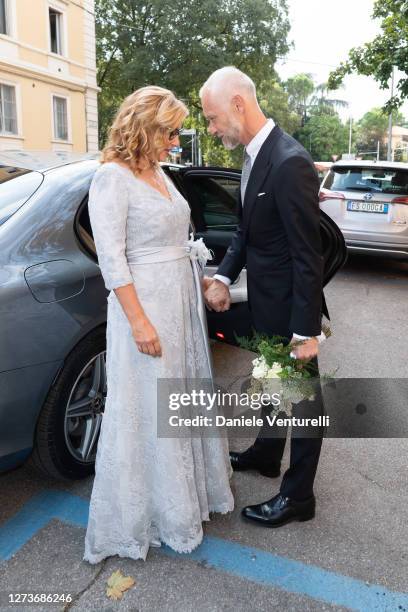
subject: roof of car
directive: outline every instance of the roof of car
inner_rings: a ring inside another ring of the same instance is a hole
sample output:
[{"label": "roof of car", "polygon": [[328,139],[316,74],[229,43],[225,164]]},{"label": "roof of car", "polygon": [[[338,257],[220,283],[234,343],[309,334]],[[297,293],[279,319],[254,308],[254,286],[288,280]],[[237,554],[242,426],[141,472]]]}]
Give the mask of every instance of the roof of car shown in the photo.
[{"label": "roof of car", "polygon": [[408,163],[400,162],[383,161],[367,160],[338,160],[333,164],[333,168],[340,166],[346,166],[369,167],[373,168],[378,167],[387,168],[404,169],[408,170]]},{"label": "roof of car", "polygon": [[[44,151],[36,151],[0,150],[0,166],[6,166],[13,167],[25,170],[44,172],[69,164],[85,161],[97,161],[100,157],[100,153],[80,153]],[[193,166],[166,161],[160,164],[171,169],[189,169],[190,167],[194,170],[197,166]],[[221,167],[217,166],[207,166],[205,170],[211,170],[235,172],[240,172],[239,169]]]},{"label": "roof of car", "polygon": [[0,165],[4,165],[22,168],[29,170],[36,170],[42,172],[68,164],[88,160],[97,160],[100,154],[83,154],[66,152],[38,151],[28,151],[6,150],[0,152]]},{"label": "roof of car", "polygon": [[[55,152],[51,151],[36,151],[0,150],[0,165],[6,165],[28,170],[34,170],[43,172],[69,164],[84,161],[94,160],[96,161],[100,158],[100,153],[89,154],[87,153]],[[173,168],[184,168],[186,165],[164,161],[161,165]]]}]

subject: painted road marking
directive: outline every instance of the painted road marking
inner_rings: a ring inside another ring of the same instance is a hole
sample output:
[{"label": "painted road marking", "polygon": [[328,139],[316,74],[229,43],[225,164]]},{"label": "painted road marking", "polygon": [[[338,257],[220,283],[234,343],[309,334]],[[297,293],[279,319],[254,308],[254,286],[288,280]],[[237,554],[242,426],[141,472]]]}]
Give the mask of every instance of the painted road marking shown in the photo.
[{"label": "painted road marking", "polygon": [[[253,582],[305,596],[332,604],[364,612],[371,611],[408,611],[408,594],[392,591],[380,585],[368,584],[360,580],[342,575],[258,549],[210,536],[206,536],[202,544],[189,555],[176,553],[167,546],[157,549],[167,556],[178,558],[186,558],[204,563],[208,566]],[[85,528],[88,520],[89,502],[81,497],[62,491],[50,490],[36,495],[25,504],[20,511],[0,527],[0,560],[7,561],[40,529],[46,526],[50,520],[57,519],[65,523]]]},{"label": "painted road marking", "polygon": [[88,519],[89,507],[89,501],[80,497],[63,491],[53,490],[46,490],[34,496],[10,519],[0,526],[0,560],[8,560],[27,542],[34,536],[36,532],[47,525],[53,519],[58,519],[63,522],[86,528]]},{"label": "painted road marking", "polygon": [[[189,555],[189,559],[203,562],[208,566],[260,584],[303,595],[335,605],[361,611],[408,611],[408,594],[393,592],[380,585],[374,585],[297,561],[258,549],[210,536],[206,536],[202,544]],[[177,557],[181,556],[167,547],[163,551],[166,555]]]}]

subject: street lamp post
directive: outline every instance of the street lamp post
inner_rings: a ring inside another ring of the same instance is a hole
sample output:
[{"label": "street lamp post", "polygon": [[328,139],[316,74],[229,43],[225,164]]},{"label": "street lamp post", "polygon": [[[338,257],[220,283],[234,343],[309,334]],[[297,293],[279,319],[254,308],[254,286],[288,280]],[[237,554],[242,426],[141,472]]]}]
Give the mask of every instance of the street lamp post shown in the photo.
[{"label": "street lamp post", "polygon": [[185,129],[181,130],[180,135],[185,136],[191,136],[191,141],[187,144],[191,144],[191,161],[192,165],[201,165],[202,161],[201,147],[199,135],[195,127],[190,129]]},{"label": "street lamp post", "polygon": [[[392,120],[393,122],[392,115],[392,110],[389,115],[388,132],[387,156],[387,161],[392,161]],[[391,98],[393,97],[394,93],[394,75],[395,77],[394,67],[392,68],[391,87]]]}]

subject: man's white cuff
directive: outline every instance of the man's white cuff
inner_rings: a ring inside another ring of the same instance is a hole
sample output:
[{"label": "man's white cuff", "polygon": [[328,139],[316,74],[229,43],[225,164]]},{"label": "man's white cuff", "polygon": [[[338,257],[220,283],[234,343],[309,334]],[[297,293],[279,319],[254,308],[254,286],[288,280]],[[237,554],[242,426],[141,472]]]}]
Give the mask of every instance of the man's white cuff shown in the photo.
[{"label": "man's white cuff", "polygon": [[222,275],[216,274],[213,277],[213,278],[222,282],[228,287],[229,287],[231,283],[231,279]]},{"label": "man's white cuff", "polygon": [[[293,334],[293,338],[296,340],[307,340],[311,338],[312,336],[304,336],[294,333]],[[326,340],[326,337],[323,331],[321,331],[320,335],[316,336],[313,336],[314,337],[318,340],[319,344]]]}]

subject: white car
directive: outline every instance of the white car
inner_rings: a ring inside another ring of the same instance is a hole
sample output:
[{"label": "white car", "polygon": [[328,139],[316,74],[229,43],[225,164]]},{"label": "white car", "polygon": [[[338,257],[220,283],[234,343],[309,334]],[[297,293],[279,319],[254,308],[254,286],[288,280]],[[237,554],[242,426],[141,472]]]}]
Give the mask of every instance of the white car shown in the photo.
[{"label": "white car", "polygon": [[342,231],[349,251],[359,253],[394,257],[408,259],[408,164],[399,162],[371,161],[344,161],[335,162],[322,182],[320,193],[320,208],[335,221]]}]

